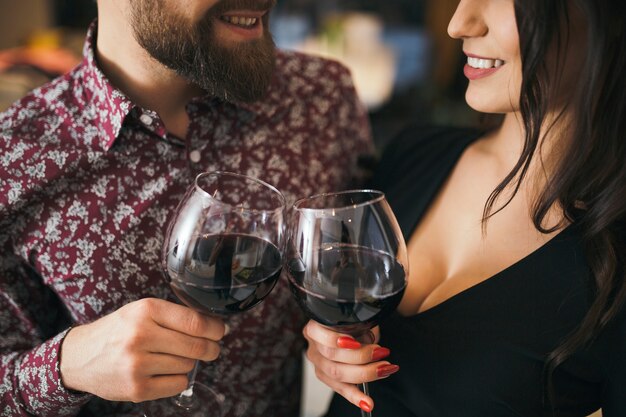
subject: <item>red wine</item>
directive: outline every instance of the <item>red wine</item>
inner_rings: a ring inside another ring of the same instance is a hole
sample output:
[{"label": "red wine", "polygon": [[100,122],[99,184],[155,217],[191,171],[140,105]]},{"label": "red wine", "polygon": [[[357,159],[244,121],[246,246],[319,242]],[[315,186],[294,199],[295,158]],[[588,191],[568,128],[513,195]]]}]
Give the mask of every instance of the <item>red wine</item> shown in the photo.
[{"label": "red wine", "polygon": [[172,289],[178,298],[188,306],[206,314],[226,315],[247,310],[259,303],[273,288],[281,272],[282,262],[281,254],[278,248],[270,242],[257,237],[241,234],[217,234],[205,236],[195,241],[194,247],[184,248],[180,245],[176,245],[167,259],[167,271]]},{"label": "red wine", "polygon": [[395,310],[402,298],[406,286],[405,271],[395,258],[387,254],[366,248],[342,245],[322,246],[315,254],[314,259],[305,266],[301,259],[293,258],[287,264],[287,274],[292,292],[300,305],[310,318],[339,331],[357,335],[376,325],[379,321]]}]

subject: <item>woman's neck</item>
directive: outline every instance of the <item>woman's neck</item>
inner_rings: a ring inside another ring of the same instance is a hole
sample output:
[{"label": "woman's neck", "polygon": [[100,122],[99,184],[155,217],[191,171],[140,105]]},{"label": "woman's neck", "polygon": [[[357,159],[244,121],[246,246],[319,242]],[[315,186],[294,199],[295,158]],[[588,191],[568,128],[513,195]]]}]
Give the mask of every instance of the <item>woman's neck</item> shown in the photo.
[{"label": "woman's neck", "polygon": [[[502,170],[508,173],[513,169],[522,154],[526,138],[526,130],[519,112],[506,113],[502,124],[492,132],[488,134],[482,144],[483,150],[491,155]],[[552,175],[560,161],[560,156],[563,152],[567,116],[565,113],[559,118],[549,113],[541,130],[538,143],[529,166],[528,178],[545,178]]]},{"label": "woman's neck", "polygon": [[[566,121],[566,115],[557,120],[553,115],[548,115],[541,131],[538,143],[518,192],[528,202],[530,210],[542,195],[557,168],[563,153]],[[505,115],[503,122],[499,127],[485,137],[480,145],[481,151],[486,153],[497,168],[497,174],[501,181],[512,171],[522,154],[526,137],[526,130],[522,121],[521,114],[512,112]],[[563,219],[561,209],[555,205],[550,211],[546,219],[546,225],[553,226],[560,223]],[[509,185],[503,196],[509,195],[519,175],[519,170],[518,175]]]}]

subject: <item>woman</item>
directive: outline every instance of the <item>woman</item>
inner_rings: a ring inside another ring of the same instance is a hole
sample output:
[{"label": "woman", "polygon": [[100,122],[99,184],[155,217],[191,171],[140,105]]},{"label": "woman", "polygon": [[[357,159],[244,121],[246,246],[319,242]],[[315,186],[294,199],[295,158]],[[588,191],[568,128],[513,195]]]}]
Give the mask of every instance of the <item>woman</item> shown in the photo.
[{"label": "woman", "polygon": [[[373,344],[362,344],[310,322],[304,331],[309,343],[308,353],[319,378],[347,400],[336,395],[327,416],[359,416],[357,406],[367,411],[375,408],[375,417],[432,416],[585,416],[602,407],[605,417],[626,415],[626,312],[622,311],[626,292],[625,276],[626,165],[625,8],[623,0],[461,0],[448,28],[449,35],[462,41],[467,60],[464,72],[470,82],[465,96],[469,105],[480,112],[503,115],[496,128],[486,131],[410,128],[389,146],[381,162],[375,186],[385,191],[407,238],[410,268],[409,284],[396,316],[380,325],[380,340]],[[371,397],[363,394],[355,384],[370,380]]]}]

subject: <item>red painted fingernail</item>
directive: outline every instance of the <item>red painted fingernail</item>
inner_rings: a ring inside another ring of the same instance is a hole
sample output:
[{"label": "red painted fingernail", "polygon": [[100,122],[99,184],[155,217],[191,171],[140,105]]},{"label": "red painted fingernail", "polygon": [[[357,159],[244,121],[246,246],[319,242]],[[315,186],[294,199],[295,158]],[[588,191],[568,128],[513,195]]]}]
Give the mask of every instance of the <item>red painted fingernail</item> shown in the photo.
[{"label": "red painted fingernail", "polygon": [[389,364],[391,365],[382,365],[378,367],[376,371],[379,378],[390,376],[390,375],[395,373],[399,370],[399,366]]},{"label": "red painted fingernail", "polygon": [[378,361],[389,356],[390,352],[390,350],[386,348],[382,347],[378,347],[373,350],[372,357],[372,361]]},{"label": "red painted fingernail", "polygon": [[354,339],[350,338],[351,337],[342,336],[337,339],[337,346],[341,348],[350,349],[358,349],[362,346],[359,342]]},{"label": "red painted fingernail", "polygon": [[364,400],[362,400],[361,402],[360,400],[359,406],[362,410],[366,412],[370,412],[372,411],[372,407]]}]

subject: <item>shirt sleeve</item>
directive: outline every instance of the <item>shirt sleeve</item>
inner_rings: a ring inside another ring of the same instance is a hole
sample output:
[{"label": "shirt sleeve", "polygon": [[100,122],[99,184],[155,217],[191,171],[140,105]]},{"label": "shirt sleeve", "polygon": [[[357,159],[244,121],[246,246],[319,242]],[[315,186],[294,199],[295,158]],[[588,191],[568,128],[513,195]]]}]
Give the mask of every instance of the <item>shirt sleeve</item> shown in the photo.
[{"label": "shirt sleeve", "polygon": [[34,272],[16,257],[6,248],[0,255],[0,344],[0,415],[16,417],[21,416],[72,416],[77,414],[82,406],[92,397],[88,394],[69,392],[62,384],[59,365],[60,349],[63,340],[69,329],[47,338],[59,316],[58,307],[50,290],[33,276]]}]

